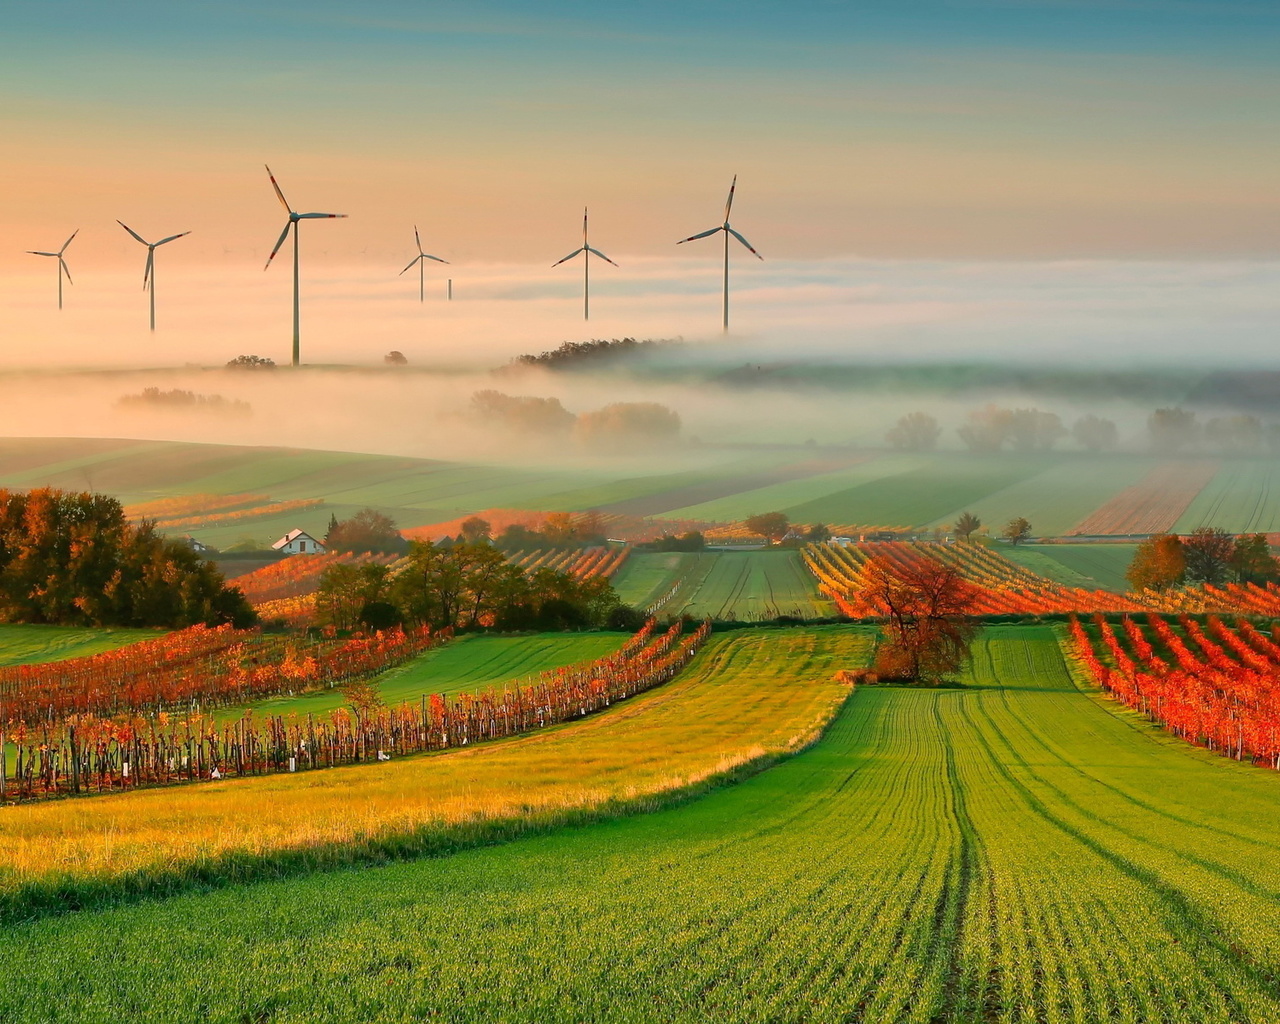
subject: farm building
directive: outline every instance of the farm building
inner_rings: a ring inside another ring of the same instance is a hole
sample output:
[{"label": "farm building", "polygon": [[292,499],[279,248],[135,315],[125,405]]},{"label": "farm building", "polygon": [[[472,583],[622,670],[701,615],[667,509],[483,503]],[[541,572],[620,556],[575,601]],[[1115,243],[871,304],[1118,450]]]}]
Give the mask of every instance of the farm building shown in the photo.
[{"label": "farm building", "polygon": [[272,545],[273,549],[287,555],[298,554],[316,554],[325,552],[325,545],[300,529],[293,529]]},{"label": "farm building", "polygon": [[193,551],[199,554],[203,554],[209,552],[210,548],[203,543],[188,535],[181,538],[182,542],[188,546]]}]

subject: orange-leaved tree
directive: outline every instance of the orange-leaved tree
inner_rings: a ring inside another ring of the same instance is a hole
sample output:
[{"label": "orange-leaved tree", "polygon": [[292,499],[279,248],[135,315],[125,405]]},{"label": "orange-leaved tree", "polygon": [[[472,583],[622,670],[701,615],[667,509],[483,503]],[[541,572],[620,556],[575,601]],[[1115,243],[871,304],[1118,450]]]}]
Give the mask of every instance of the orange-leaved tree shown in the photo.
[{"label": "orange-leaved tree", "polygon": [[908,679],[925,683],[937,683],[964,666],[980,626],[966,615],[976,591],[956,567],[928,558],[898,563],[882,557],[873,557],[861,574],[865,594],[887,618],[884,639],[877,653],[875,670],[883,678]]}]

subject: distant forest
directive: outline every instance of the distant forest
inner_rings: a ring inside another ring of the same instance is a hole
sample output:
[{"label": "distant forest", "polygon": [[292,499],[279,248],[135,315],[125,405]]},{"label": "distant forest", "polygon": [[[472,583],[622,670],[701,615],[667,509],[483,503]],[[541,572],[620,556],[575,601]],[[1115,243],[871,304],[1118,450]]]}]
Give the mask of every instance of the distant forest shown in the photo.
[{"label": "distant forest", "polygon": [[536,355],[527,354],[516,357],[512,365],[526,367],[539,367],[552,370],[596,369],[605,364],[632,359],[684,344],[676,339],[650,339],[640,340],[628,338],[582,342],[566,342],[554,350],[548,350]]}]

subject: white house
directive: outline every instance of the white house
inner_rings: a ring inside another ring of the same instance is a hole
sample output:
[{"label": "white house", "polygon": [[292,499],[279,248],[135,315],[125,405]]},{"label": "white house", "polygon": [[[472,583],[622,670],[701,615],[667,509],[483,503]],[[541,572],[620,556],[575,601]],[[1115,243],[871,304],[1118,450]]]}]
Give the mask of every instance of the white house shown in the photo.
[{"label": "white house", "polygon": [[194,552],[202,554],[206,553],[210,550],[208,546],[192,537],[188,535],[181,538],[183,543],[190,547]]},{"label": "white house", "polygon": [[273,549],[288,555],[297,554],[317,554],[325,552],[325,546],[301,529],[293,529],[272,545]]}]

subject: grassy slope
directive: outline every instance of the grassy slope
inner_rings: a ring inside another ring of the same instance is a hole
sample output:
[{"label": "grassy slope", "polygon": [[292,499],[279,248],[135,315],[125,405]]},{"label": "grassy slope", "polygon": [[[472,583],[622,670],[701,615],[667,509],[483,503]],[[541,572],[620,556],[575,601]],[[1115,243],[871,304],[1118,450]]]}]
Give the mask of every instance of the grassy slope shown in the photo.
[{"label": "grassy slope", "polygon": [[[753,760],[791,749],[824,721],[849,691],[831,680],[835,669],[866,664],[873,634],[853,627],[801,631],[744,631],[715,637],[687,670],[671,682],[589,719],[510,740],[433,755],[400,758],[386,763],[159,789],[6,808],[0,824],[7,854],[0,862],[0,902],[63,901],[56,887],[92,894],[188,884],[200,878],[257,876],[385,855],[439,850],[507,829],[516,832],[622,802],[651,799]],[[0,966],[0,992],[8,982]]]},{"label": "grassy slope", "polygon": [[1239,460],[1223,462],[1217,474],[1191,503],[1175,525],[1177,532],[1189,532],[1200,526],[1214,526],[1233,532],[1280,532],[1280,464],[1273,460]]},{"label": "grassy slope", "polygon": [[691,553],[669,552],[632,552],[611,582],[622,601],[629,605],[643,609],[668,592],[682,576],[686,574],[697,559],[697,555]]},{"label": "grassy slope", "polygon": [[0,666],[41,663],[88,656],[162,635],[163,631],[143,629],[103,629],[21,624],[0,624]]},{"label": "grassy slope", "polygon": [[1154,460],[1123,457],[1102,458],[1076,457],[952,510],[933,522],[937,525],[951,524],[963,511],[971,511],[990,527],[994,535],[1013,517],[1022,516],[1028,519],[1036,536],[1056,536],[1061,535],[1116,494],[1139,479],[1156,464]]},{"label": "grassy slope", "polygon": [[977,456],[949,454],[913,471],[866,483],[786,509],[794,521],[909,527],[929,523],[1042,471],[1048,463],[1043,457],[1013,455]]},{"label": "grassy slope", "polygon": [[1137,545],[1101,543],[1097,544],[1054,544],[1030,548],[1005,546],[1000,547],[1001,553],[1031,570],[1069,586],[1123,592],[1130,589],[1124,575],[1132,560]]},{"label": "grassy slope", "polygon": [[[464,636],[384,674],[377,680],[382,697],[389,704],[417,700],[424,694],[474,693],[481,689],[527,678],[545,670],[601,657],[622,645],[629,633],[590,633],[586,634],[548,634],[505,637],[474,635]],[[252,705],[256,711],[269,714],[322,714],[345,703],[339,690],[327,690],[316,693],[272,698]],[[227,709],[219,717],[239,716],[243,709]]]},{"label": "grassy slope", "polygon": [[1280,779],[1173,741],[1122,709],[1074,688],[1049,628],[989,630],[964,691],[860,690],[818,747],[756,778],[683,807],[437,859],[215,892],[9,928],[0,940],[0,1016],[8,1020],[84,1019],[124,1012],[138,1021],[232,1020],[411,1021],[437,1016],[454,1021],[1072,1021],[1269,1022],[1280,1018],[1275,982],[1280,941]]}]

